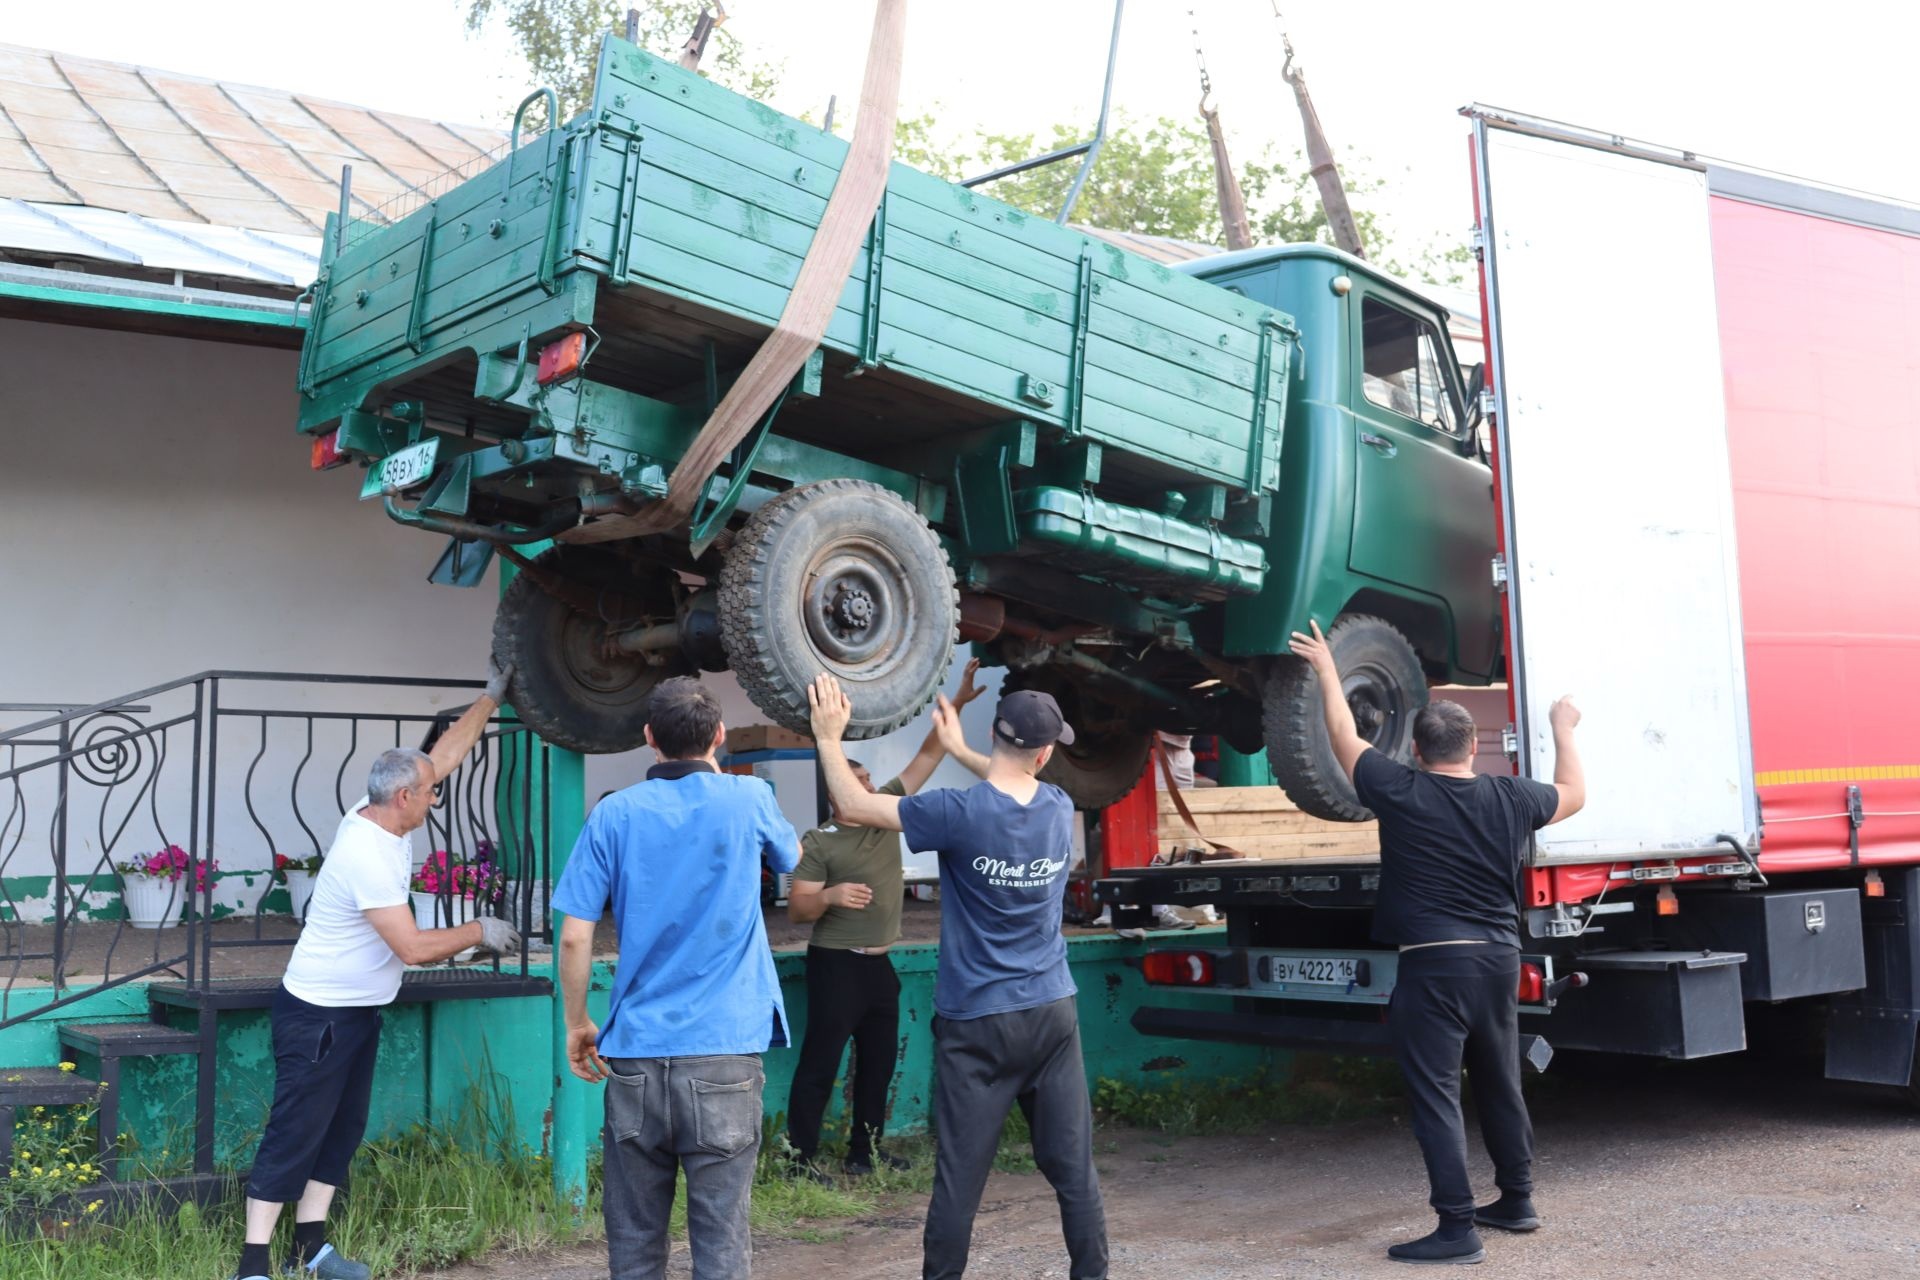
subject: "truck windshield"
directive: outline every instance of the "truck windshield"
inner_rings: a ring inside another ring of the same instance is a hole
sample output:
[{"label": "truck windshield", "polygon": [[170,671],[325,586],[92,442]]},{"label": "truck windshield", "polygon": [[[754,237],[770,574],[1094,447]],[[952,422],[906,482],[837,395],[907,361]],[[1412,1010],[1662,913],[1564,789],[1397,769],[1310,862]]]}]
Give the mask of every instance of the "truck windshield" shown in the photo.
[{"label": "truck windshield", "polygon": [[1369,402],[1449,434],[1458,434],[1459,422],[1443,375],[1438,338],[1432,325],[1404,311],[1368,297],[1362,303],[1363,345],[1363,391]]}]

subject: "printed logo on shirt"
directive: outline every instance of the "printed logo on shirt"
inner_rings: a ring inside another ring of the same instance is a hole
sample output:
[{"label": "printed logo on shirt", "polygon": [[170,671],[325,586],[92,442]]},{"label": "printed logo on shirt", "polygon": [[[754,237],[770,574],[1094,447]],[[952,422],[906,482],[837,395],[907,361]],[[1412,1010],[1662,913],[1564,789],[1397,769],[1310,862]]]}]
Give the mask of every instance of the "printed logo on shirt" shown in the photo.
[{"label": "printed logo on shirt", "polygon": [[1066,861],[1040,858],[1027,863],[1012,863],[982,856],[973,860],[973,869],[985,877],[988,884],[999,887],[1027,888],[1049,883],[1066,865]]}]

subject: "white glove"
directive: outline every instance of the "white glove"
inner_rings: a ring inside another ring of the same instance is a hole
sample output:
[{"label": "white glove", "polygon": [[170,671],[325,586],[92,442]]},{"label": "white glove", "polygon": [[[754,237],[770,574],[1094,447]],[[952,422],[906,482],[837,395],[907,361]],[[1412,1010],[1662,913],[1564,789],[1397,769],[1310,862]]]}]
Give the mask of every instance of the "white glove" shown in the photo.
[{"label": "white glove", "polygon": [[517,953],[521,946],[521,936],[506,920],[490,916],[479,916],[478,921],[482,929],[480,948],[503,956]]},{"label": "white glove", "polygon": [[507,686],[515,669],[510,665],[504,665],[495,657],[490,656],[487,683],[483,691],[483,695],[497,703],[504,702]]}]

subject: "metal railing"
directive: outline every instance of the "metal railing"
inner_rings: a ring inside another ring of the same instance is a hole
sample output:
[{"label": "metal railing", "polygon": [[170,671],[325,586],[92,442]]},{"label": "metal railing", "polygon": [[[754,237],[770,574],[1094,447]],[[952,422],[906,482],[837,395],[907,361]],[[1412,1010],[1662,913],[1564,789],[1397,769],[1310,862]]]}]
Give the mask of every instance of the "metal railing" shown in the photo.
[{"label": "metal railing", "polygon": [[[298,861],[325,853],[340,818],[363,790],[368,768],[382,749],[418,746],[457,715],[433,703],[480,688],[479,681],[211,670],[88,707],[0,703],[0,1028],[139,979],[164,976],[200,986],[231,976],[278,976],[280,962],[261,950],[292,947],[299,935],[275,855]],[[515,719],[495,717],[470,755],[446,780],[415,846],[415,856],[467,869],[459,885],[443,874],[436,895],[414,899],[423,927],[457,923],[475,912],[504,916],[532,943],[553,943],[548,915],[551,749]],[[148,930],[130,918],[128,884],[139,879],[167,885],[158,917],[179,923]],[[152,855],[174,849],[157,877],[138,870]],[[364,710],[369,690],[380,691],[381,709]],[[526,949],[513,964],[526,976]],[[29,988],[45,997],[20,1000]]]}]

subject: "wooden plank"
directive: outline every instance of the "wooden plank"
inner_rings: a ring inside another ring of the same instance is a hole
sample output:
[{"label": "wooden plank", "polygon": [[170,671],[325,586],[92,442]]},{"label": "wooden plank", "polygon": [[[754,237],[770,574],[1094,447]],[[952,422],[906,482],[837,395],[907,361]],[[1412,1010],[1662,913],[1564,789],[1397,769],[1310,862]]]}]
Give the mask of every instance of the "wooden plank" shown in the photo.
[{"label": "wooden plank", "polygon": [[827,332],[852,264],[885,189],[897,111],[905,22],[905,0],[878,0],[854,135],[817,233],[778,324],[675,467],[665,497],[628,521],[604,521],[575,531],[583,540],[598,541],[669,529],[685,521],[716,467],[797,373]]},{"label": "wooden plank", "polygon": [[[1191,811],[1198,815],[1204,812],[1230,812],[1288,810],[1298,809],[1281,786],[1262,786],[1187,788],[1180,793]],[[1164,814],[1177,812],[1171,794],[1163,790],[1158,792],[1158,810]]]}]

